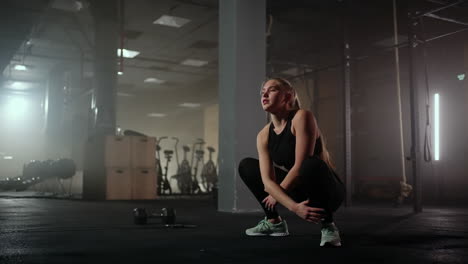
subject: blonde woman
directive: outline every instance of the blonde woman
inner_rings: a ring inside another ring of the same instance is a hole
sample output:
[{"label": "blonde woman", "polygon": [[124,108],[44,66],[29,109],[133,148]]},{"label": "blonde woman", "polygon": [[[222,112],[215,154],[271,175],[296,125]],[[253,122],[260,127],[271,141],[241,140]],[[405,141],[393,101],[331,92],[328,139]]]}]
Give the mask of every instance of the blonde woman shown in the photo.
[{"label": "blonde woman", "polygon": [[309,222],[322,225],[321,232],[322,236],[320,246],[328,246],[337,247],[342,245],[338,229],[333,220],[333,214],[342,203],[345,193],[344,186],[336,174],[321,133],[314,116],[311,112],[300,108],[295,89],[287,80],[280,78],[273,78],[266,81],[261,87],[261,104],[263,109],[270,114],[271,120],[257,135],[257,147],[259,159],[249,158],[243,159],[239,165],[239,173],[241,178],[262,206],[266,216],[257,226],[247,229],[246,234],[250,236],[289,236],[287,222],[281,218],[276,209],[278,202],[301,218]]}]

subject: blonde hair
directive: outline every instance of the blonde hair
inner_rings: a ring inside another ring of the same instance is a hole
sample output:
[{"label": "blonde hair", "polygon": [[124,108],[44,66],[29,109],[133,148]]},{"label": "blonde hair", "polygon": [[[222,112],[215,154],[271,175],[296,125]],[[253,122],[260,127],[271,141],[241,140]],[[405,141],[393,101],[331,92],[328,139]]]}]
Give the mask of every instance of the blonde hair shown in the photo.
[{"label": "blonde hair", "polygon": [[336,168],[331,156],[331,155],[326,145],[326,141],[322,133],[320,136],[320,138],[322,147],[322,151],[320,155],[320,159],[322,159],[328,166],[330,168],[333,170],[337,169]]},{"label": "blonde hair", "polygon": [[[292,85],[287,79],[279,77],[272,77],[263,82],[262,87],[262,89],[265,84],[265,83],[272,80],[277,82],[280,84],[281,88],[285,89],[285,91],[291,94],[292,94],[290,103],[288,104],[291,106],[291,110],[297,110],[301,109],[301,105],[295,89]],[[330,153],[327,148],[326,143],[326,141],[323,135],[324,134],[320,134],[320,139],[322,147],[322,151],[319,157],[322,160],[327,164],[329,168],[335,170],[336,168],[334,164]]]},{"label": "blonde hair", "polygon": [[287,93],[291,94],[291,99],[289,103],[291,110],[297,110],[301,108],[300,102],[298,98],[296,90],[294,88],[288,80],[284,78],[278,77],[272,77],[274,78],[269,78],[265,81],[262,84],[262,89],[266,82],[271,81],[275,81],[279,83],[281,88],[283,88]]}]

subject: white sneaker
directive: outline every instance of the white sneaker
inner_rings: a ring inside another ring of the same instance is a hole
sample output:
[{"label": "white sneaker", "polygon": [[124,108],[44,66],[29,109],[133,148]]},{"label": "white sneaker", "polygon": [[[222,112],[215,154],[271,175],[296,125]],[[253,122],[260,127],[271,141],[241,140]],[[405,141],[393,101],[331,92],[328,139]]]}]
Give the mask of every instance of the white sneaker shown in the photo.
[{"label": "white sneaker", "polygon": [[339,231],[335,224],[332,222],[333,223],[323,224],[321,230],[321,241],[320,246],[323,247],[340,247],[341,245],[341,241]]}]

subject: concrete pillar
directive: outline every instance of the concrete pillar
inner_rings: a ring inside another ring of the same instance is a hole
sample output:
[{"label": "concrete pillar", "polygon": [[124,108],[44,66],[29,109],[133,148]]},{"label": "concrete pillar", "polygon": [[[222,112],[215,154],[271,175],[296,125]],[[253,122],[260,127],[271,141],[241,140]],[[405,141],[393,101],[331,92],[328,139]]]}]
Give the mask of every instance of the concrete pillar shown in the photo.
[{"label": "concrete pillar", "polygon": [[115,133],[116,114],[115,114],[117,74],[117,56],[118,30],[117,0],[94,0],[90,2],[92,14],[94,18],[95,28],[94,55],[95,53],[94,72],[95,79],[92,104],[90,113],[91,117],[89,136],[86,145],[84,165],[83,184],[83,198],[86,199],[98,200],[105,199],[106,181],[106,175],[104,160],[104,144],[105,136]]},{"label": "concrete pillar", "polygon": [[203,139],[206,141],[206,146],[210,146],[214,148],[216,152],[213,155],[214,162],[217,163],[218,150],[219,140],[218,141],[219,132],[218,134],[219,129],[218,125],[219,115],[219,104],[214,104],[209,106],[204,109],[204,135]]},{"label": "concrete pillar", "polygon": [[422,85],[422,70],[424,66],[422,63],[422,50],[424,47],[416,40],[420,29],[421,24],[416,12],[409,8],[408,17],[408,28],[409,50],[408,54],[409,68],[408,66],[410,83],[409,82],[410,96],[411,128],[411,155],[413,183],[413,209],[414,213],[418,213],[422,212],[422,171],[424,163],[423,164],[422,154],[423,138],[421,133],[421,129],[425,124],[421,122],[420,113],[423,113],[421,107],[421,87],[425,87]]},{"label": "concrete pillar", "polygon": [[70,158],[70,147],[69,142],[70,124],[67,120],[67,115],[69,112],[67,105],[69,98],[67,95],[71,88],[71,71],[69,65],[58,64],[49,73],[49,77],[46,84],[46,91],[44,101],[44,113],[45,151],[45,159]]},{"label": "concrete pillar", "polygon": [[[464,92],[465,94],[463,106],[463,113],[468,113],[468,41],[466,41],[464,47],[464,69],[463,74],[465,74],[463,81],[464,85]],[[464,114],[464,118],[460,121],[464,123],[464,131],[468,133],[468,116]],[[466,155],[468,152],[468,138],[464,137],[464,154]],[[468,171],[468,165],[465,161],[464,163],[464,167],[461,171]]]},{"label": "concrete pillar", "polygon": [[351,112],[351,69],[352,65],[349,33],[348,20],[349,22],[348,5],[348,1],[341,1],[342,5],[342,9],[343,37],[343,87],[342,92],[343,114],[343,130],[344,138],[343,147],[344,151],[343,155],[344,165],[344,171],[346,191],[346,195],[344,204],[348,207],[352,205],[353,184],[352,169],[352,150]]},{"label": "concrete pillar", "polygon": [[63,89],[63,71],[61,67],[56,67],[50,71],[48,80],[46,86],[46,90],[44,104],[45,117],[44,122],[45,122],[44,127],[46,138],[46,156],[49,156],[53,150],[54,147],[50,146],[54,143],[53,140],[58,140],[60,136],[59,134],[61,125],[63,120],[63,95],[61,92]]},{"label": "concrete pillar", "polygon": [[98,134],[113,134],[115,131],[116,116],[115,115],[117,74],[117,49],[119,29],[118,30],[117,4],[117,0],[101,0],[92,2],[92,8],[95,24],[95,48],[94,52],[95,56],[94,71],[95,81],[93,106],[94,114],[94,128]]},{"label": "concrete pillar", "polygon": [[266,71],[266,0],[251,1],[247,0],[224,0],[220,2],[219,23],[219,40],[220,44],[219,55],[220,66],[219,71],[219,146],[220,150],[218,210],[226,212],[236,212],[260,210],[260,206],[244,185],[238,174],[238,164],[245,157],[258,157],[256,147],[256,137],[258,132],[266,123],[266,116],[261,107],[259,93],[261,84],[265,77]]},{"label": "concrete pillar", "polygon": [[[465,109],[464,113],[467,113],[468,109],[468,41],[465,45],[464,52],[464,69],[463,74],[465,74],[463,81],[464,83],[465,97],[465,101],[466,103],[464,105]],[[468,116],[465,115],[465,119],[464,121],[467,126],[466,125],[467,132],[468,130]]]}]

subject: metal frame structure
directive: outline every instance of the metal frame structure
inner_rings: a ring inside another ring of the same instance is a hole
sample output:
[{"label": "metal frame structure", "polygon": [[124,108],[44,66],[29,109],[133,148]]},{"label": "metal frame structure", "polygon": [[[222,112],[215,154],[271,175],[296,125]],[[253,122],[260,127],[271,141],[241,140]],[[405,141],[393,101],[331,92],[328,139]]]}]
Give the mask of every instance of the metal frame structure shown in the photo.
[{"label": "metal frame structure", "polygon": [[408,55],[409,63],[410,91],[411,130],[411,142],[412,140],[411,152],[412,172],[414,189],[413,210],[416,214],[423,211],[422,199],[421,150],[420,144],[419,111],[418,82],[418,71],[425,62],[421,58],[421,53],[424,52],[424,44],[430,41],[438,39],[468,30],[468,27],[460,30],[428,39],[421,38],[420,34],[422,30],[421,20],[425,17],[429,17],[464,25],[468,25],[468,23],[465,23],[447,18],[443,18],[433,14],[435,13],[457,5],[467,1],[465,0],[460,0],[449,3],[447,3],[441,7],[427,11],[418,11],[416,7],[410,6],[408,13],[408,37],[409,51]]},{"label": "metal frame structure", "polygon": [[[462,3],[467,2],[467,0],[459,0],[448,3],[442,2],[436,2],[444,5],[428,11],[419,11],[416,6],[412,6],[408,13],[408,41],[393,45],[375,53],[357,57],[351,57],[350,45],[346,25],[346,0],[341,0],[342,7],[341,12],[343,27],[343,61],[339,64],[329,65],[319,68],[312,69],[296,76],[292,76],[293,79],[313,74],[328,69],[342,66],[343,82],[343,102],[344,106],[343,110],[344,124],[344,147],[345,181],[347,192],[345,203],[346,206],[352,206],[352,184],[353,182],[351,162],[352,161],[351,142],[351,74],[353,62],[365,59],[371,56],[384,52],[394,51],[395,48],[399,48],[408,47],[410,86],[411,137],[412,144],[411,149],[412,174],[415,187],[414,190],[414,202],[413,209],[415,213],[422,212],[422,203],[421,154],[419,141],[420,139],[419,119],[418,84],[418,70],[422,64],[420,57],[425,46],[420,43],[425,43],[459,33],[468,31],[468,22],[461,21],[433,14],[449,8],[453,8]],[[419,37],[421,23],[420,22],[424,17],[428,17],[467,26],[467,27],[448,33],[426,39]]]},{"label": "metal frame structure", "polygon": [[344,131],[344,143],[343,141],[344,149],[344,166],[346,193],[345,202],[345,206],[352,206],[352,190],[353,186],[352,175],[352,152],[351,109],[351,54],[349,36],[348,27],[347,25],[348,19],[346,11],[346,1],[342,1],[342,11],[343,45],[343,93],[343,101],[344,109],[343,107]]}]

